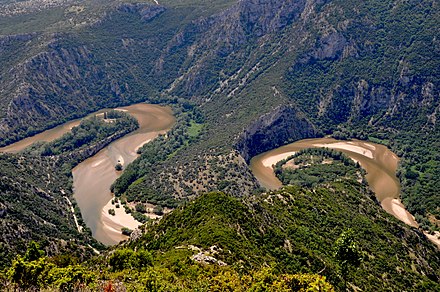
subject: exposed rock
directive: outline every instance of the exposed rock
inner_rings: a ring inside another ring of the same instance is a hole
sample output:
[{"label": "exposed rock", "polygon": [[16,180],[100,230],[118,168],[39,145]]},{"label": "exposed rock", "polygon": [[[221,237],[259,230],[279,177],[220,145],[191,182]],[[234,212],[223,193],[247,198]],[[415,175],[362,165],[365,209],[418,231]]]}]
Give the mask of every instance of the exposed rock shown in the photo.
[{"label": "exposed rock", "polygon": [[203,264],[217,264],[220,266],[224,266],[228,265],[224,262],[219,260],[203,252],[199,252],[190,258],[196,262]]},{"label": "exposed rock", "polygon": [[302,0],[290,0],[286,1],[268,0],[243,0],[239,2],[237,9],[239,10],[241,26],[243,24],[244,30],[247,34],[251,34],[258,37],[268,33],[270,33],[278,31],[291,23],[301,15],[305,7],[306,1]]},{"label": "exposed rock", "polygon": [[138,239],[142,236],[142,231],[138,228],[137,228],[133,230],[130,235],[130,241],[134,241]]},{"label": "exposed rock", "polygon": [[52,196],[42,189],[40,188],[36,188],[36,191],[35,191],[37,195],[47,200],[51,200],[50,201],[54,200],[53,196]]},{"label": "exposed rock", "polygon": [[256,121],[245,129],[238,139],[235,145],[236,148],[244,159],[249,162],[252,157],[268,150],[275,148],[292,141],[313,137],[317,135],[317,131],[312,124],[304,115],[297,111],[294,107],[289,105],[285,106],[280,106],[273,111],[262,116]]},{"label": "exposed rock", "polygon": [[120,5],[118,9],[120,11],[131,13],[135,13],[139,14],[144,21],[149,21],[156,17],[165,11],[166,9],[164,6],[160,5],[156,5],[140,3],[136,4],[130,3],[125,3],[121,5]]},{"label": "exposed rock", "polygon": [[216,246],[215,245],[210,247],[209,250],[203,250],[200,248],[196,246],[192,245],[185,245],[181,246],[174,247],[177,249],[189,249],[187,250],[198,252],[198,253],[192,256],[190,258],[196,262],[203,264],[217,264],[220,266],[226,266],[227,264],[221,260],[217,260],[213,255],[215,255],[222,251],[222,249]]},{"label": "exposed rock", "polygon": [[188,249],[188,250],[200,252],[202,249],[196,246],[192,245],[187,245],[182,246],[178,246],[174,248],[179,249]]},{"label": "exposed rock", "polygon": [[333,59],[337,58],[342,56],[344,52],[345,57],[355,53],[356,51],[353,45],[348,46],[348,43],[346,39],[342,34],[337,32],[333,32],[333,33],[323,36],[317,41],[316,47],[299,59],[299,63],[304,64],[310,62],[314,60]]},{"label": "exposed rock", "polygon": [[32,12],[36,12],[41,11],[52,8],[65,6],[71,3],[75,3],[75,0],[26,0],[22,1],[12,1],[12,3],[8,3],[0,5],[0,16],[8,16],[24,14]]}]

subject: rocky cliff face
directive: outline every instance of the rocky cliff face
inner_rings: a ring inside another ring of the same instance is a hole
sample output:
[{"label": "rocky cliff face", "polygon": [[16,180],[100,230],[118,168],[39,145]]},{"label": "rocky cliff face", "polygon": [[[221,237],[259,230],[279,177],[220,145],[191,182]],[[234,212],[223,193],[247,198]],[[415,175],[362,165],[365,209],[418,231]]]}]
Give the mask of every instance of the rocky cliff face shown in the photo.
[{"label": "rocky cliff face", "polygon": [[[171,87],[169,91],[199,99],[221,89],[235,76],[235,80],[240,75],[253,74],[259,58],[264,58],[256,46],[265,46],[265,43],[273,41],[272,37],[299,19],[306,6],[306,1],[279,1],[243,0],[224,11],[215,15],[193,21],[191,25],[182,30],[174,41],[169,44],[170,47],[181,46],[186,47],[188,62],[191,66],[181,68],[179,75]],[[248,45],[254,47],[255,51],[250,53],[247,49]],[[160,60],[166,60],[164,55]]]},{"label": "rocky cliff face", "polygon": [[[398,52],[400,46],[407,45],[401,27],[385,24],[385,19],[398,19],[398,13],[406,4],[396,3],[393,11],[381,6],[384,12],[376,15],[369,11],[369,2],[351,10],[351,4],[339,1],[307,0],[294,1],[264,0],[242,0],[218,13],[175,21],[176,17],[187,15],[185,9],[152,4],[124,4],[117,6],[87,31],[97,40],[81,43],[75,34],[58,34],[48,37],[36,36],[2,37],[0,52],[13,50],[10,39],[16,38],[15,44],[22,44],[30,39],[42,38],[46,41],[32,43],[23,60],[5,63],[0,94],[4,111],[0,126],[0,136],[4,137],[3,144],[99,107],[111,106],[136,100],[159,91],[191,99],[200,104],[205,104],[214,98],[227,100],[233,96],[239,96],[241,89],[259,87],[252,81],[262,78],[283,90],[284,96],[297,104],[299,109],[311,116],[334,121],[334,124],[360,121],[366,116],[383,115],[387,122],[400,111],[414,109],[416,103],[423,104],[426,122],[435,123],[439,105],[438,81],[432,78],[433,65],[428,75],[413,66],[418,58]],[[432,45],[433,52],[438,51],[437,39],[428,40],[424,33],[412,46]],[[331,73],[337,79],[320,84],[308,78]],[[390,46],[397,54],[388,59],[378,47]],[[382,31],[389,31],[393,37],[387,44],[380,38]],[[429,58],[429,52],[422,51],[419,56]],[[147,83],[153,91],[147,91],[143,83]],[[431,1],[425,0],[427,7],[433,7]],[[371,63],[372,59],[378,60],[379,64]],[[420,77],[415,77],[416,72],[422,73]],[[427,21],[432,21],[433,11]],[[375,78],[382,71],[387,73]],[[348,72],[357,72],[352,76]]]},{"label": "rocky cliff face", "polygon": [[242,157],[243,157],[248,163],[253,156],[283,145],[289,142],[317,136],[318,132],[310,121],[301,113],[291,106],[281,106],[273,111],[262,116],[257,120],[245,129],[238,139],[235,145]]},{"label": "rocky cliff face", "polygon": [[13,77],[9,84],[3,84],[3,99],[8,100],[7,107],[0,122],[0,136],[6,138],[1,142],[11,142],[25,135],[33,134],[37,131],[50,127],[100,108],[127,103],[128,101],[126,94],[128,86],[109,74],[87,47],[83,46],[65,48],[58,43],[57,38],[63,36],[54,36],[53,40],[47,45],[46,50],[31,57],[10,70],[8,74]]},{"label": "rocky cliff face", "polygon": [[127,3],[119,6],[118,9],[119,11],[126,12],[134,14],[139,14],[141,17],[143,21],[149,21],[158,16],[166,10],[166,7],[162,6],[163,5],[146,4],[142,4],[138,3],[138,4]]}]

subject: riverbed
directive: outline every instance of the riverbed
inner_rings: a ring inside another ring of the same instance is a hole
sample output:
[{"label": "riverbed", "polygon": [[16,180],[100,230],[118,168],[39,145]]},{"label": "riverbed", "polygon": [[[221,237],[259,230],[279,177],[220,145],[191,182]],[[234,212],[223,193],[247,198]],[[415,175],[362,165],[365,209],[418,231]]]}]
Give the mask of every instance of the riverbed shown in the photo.
[{"label": "riverbed", "polygon": [[[139,121],[139,129],[113,142],[93,156],[80,163],[72,170],[73,178],[74,196],[86,224],[92,231],[93,236],[98,240],[107,245],[115,244],[126,238],[121,232],[121,227],[135,228],[140,224],[130,215],[125,213],[123,206],[116,208],[116,204],[111,204],[112,196],[109,186],[123,173],[115,170],[115,165],[120,162],[124,168],[138,157],[136,150],[161,134],[165,134],[176,122],[170,107],[141,103],[115,109],[129,113]],[[4,147],[0,148],[0,152],[16,153],[37,142],[50,142],[71,131],[72,128],[79,125],[82,119],[76,119]],[[90,114],[85,118],[100,114],[110,109],[103,109]],[[109,209],[115,209],[115,217],[108,213]]]},{"label": "riverbed", "polygon": [[[131,215],[126,214],[122,205],[118,208],[110,203],[113,197],[110,191],[110,185],[123,173],[120,171],[116,171],[114,166],[118,163],[122,164],[124,168],[138,157],[137,149],[155,138],[161,134],[165,134],[172,126],[175,122],[175,119],[170,108],[156,105],[146,104],[136,104],[131,106],[119,108],[116,110],[123,110],[136,118],[139,123],[139,129],[132,133],[113,142],[93,156],[82,162],[73,169],[73,177],[74,197],[81,211],[82,216],[86,224],[92,231],[94,238],[107,245],[114,245],[127,237],[121,234],[121,228],[126,227],[134,230],[140,223],[135,220]],[[108,209],[114,209],[117,215],[113,216],[108,213]]]},{"label": "riverbed", "polygon": [[400,184],[396,176],[396,172],[399,160],[397,156],[386,147],[375,143],[356,140],[348,141],[341,141],[330,138],[317,138],[315,139],[307,139],[298,141],[255,156],[250,163],[251,170],[262,186],[270,190],[275,190],[281,187],[282,183],[275,175],[272,166],[279,161],[284,159],[303,149],[310,148],[325,147],[339,150],[360,164],[367,172],[366,179],[370,187],[385,210],[400,220],[413,227],[419,227],[413,216],[407,211],[399,200],[400,188]]},{"label": "riverbed", "polygon": [[[72,120],[60,125],[37,134],[18,141],[14,143],[0,148],[0,152],[13,153],[17,153],[23,150],[27,147],[37,142],[50,142],[59,138],[65,134],[71,131],[72,128],[78,126],[83,118],[79,118],[81,119],[76,119]],[[85,118],[91,117],[109,110],[110,109],[103,109],[98,111],[97,111],[86,116]]]}]

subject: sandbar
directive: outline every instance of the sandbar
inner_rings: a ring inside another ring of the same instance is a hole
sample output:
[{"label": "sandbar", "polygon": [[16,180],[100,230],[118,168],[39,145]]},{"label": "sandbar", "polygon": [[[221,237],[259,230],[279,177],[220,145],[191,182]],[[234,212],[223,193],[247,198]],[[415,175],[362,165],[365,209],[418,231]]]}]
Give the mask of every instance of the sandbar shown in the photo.
[{"label": "sandbar", "polygon": [[289,157],[290,156],[294,155],[296,152],[297,151],[289,151],[291,152],[280,153],[282,154],[273,155],[263,159],[262,162],[262,164],[266,167],[268,167],[273,168],[271,167],[280,161]]},{"label": "sandbar", "polygon": [[318,147],[324,147],[334,149],[340,149],[345,150],[359,154],[367,157],[371,159],[373,159],[373,153],[371,150],[364,148],[360,146],[352,145],[346,142],[335,142],[337,143],[321,144],[313,144],[313,146]]},{"label": "sandbar", "polygon": [[[109,200],[109,202],[103,207],[101,215],[102,222],[105,229],[109,231],[108,234],[110,237],[117,241],[127,238],[126,236],[122,235],[121,230],[124,226],[132,230],[136,229],[142,224],[134,219],[131,215],[126,213],[123,205],[117,200],[114,205],[110,202],[113,200]],[[114,216],[109,214],[109,209],[113,209],[115,212]],[[117,202],[120,207],[116,208]]]},{"label": "sandbar", "polygon": [[387,198],[381,202],[381,204],[384,210],[395,217],[408,225],[412,226],[417,228],[418,226],[417,222],[415,220],[414,216],[413,216],[406,210],[404,206],[399,199]]}]

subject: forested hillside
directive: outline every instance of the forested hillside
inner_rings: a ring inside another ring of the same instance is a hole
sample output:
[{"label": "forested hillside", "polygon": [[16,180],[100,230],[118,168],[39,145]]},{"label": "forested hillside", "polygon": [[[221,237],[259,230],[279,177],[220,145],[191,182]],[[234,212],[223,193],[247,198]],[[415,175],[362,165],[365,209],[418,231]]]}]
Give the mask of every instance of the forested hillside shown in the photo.
[{"label": "forested hillside", "polygon": [[[169,132],[139,149],[140,157],[124,169],[124,173],[112,186],[112,191],[130,204],[141,202],[178,209],[158,223],[150,223],[143,227],[144,234],[133,232],[133,240],[100,257],[90,258],[91,246],[100,247],[85,228],[79,232],[70,208],[76,204],[72,199],[71,168],[138,126],[133,118],[120,113],[117,124],[91,119],[59,140],[35,145],[20,154],[0,154],[0,213],[2,264],[12,267],[1,279],[5,285],[20,284],[24,287],[72,287],[80,282],[96,289],[115,284],[133,290],[152,285],[159,290],[206,290],[213,285],[234,287],[246,291],[260,281],[273,289],[310,281],[344,291],[345,281],[351,290],[436,290],[440,279],[438,251],[426,239],[421,231],[404,225],[382,211],[365,186],[354,181],[364,172],[334,153],[331,166],[318,164],[298,172],[279,168],[277,173],[284,183],[297,185],[274,193],[265,193],[249,168],[250,159],[258,154],[297,140],[328,135],[341,139],[356,138],[386,145],[401,158],[398,172],[402,201],[425,231],[440,231],[440,132],[438,118],[440,111],[440,8],[437,0],[283,0],[110,0],[70,0],[30,1],[0,0],[0,147],[100,109],[142,102],[171,105],[178,120]],[[355,241],[362,255],[358,268],[352,267],[344,276],[334,250],[337,240],[346,236]],[[199,266],[191,260],[191,245],[205,251],[228,267]],[[26,255],[10,264],[16,253],[23,253],[30,240],[38,241],[49,257]],[[34,266],[37,261],[41,267],[28,283],[20,283],[17,265]],[[52,255],[72,251],[74,261],[62,263]],[[65,278],[73,270],[79,278]],[[81,226],[80,211],[74,211]],[[207,251],[215,244],[219,251]],[[90,260],[84,265],[77,264],[86,258]],[[105,273],[86,272],[95,269]]]},{"label": "forested hillside", "polygon": [[72,195],[69,187],[70,183],[68,177],[53,170],[58,167],[52,159],[28,158],[21,156],[12,156],[0,155],[1,166],[0,191],[1,189],[0,206],[1,254],[0,267],[10,263],[16,252],[24,252],[30,240],[44,242],[49,254],[56,254],[66,249],[74,251],[83,257],[86,253],[86,243],[93,242],[90,235],[81,233],[75,223],[70,201]]},{"label": "forested hillside", "polygon": [[[240,291],[296,291],[308,287],[321,287],[321,291],[344,290],[345,286],[351,289],[404,291],[436,291],[438,287],[440,261],[437,249],[426,241],[421,233],[412,230],[386,213],[375,202],[374,195],[363,186],[350,179],[340,182],[325,184],[313,189],[290,187],[279,191],[240,200],[223,193],[212,193],[204,195],[169,214],[158,223],[146,224],[143,235],[133,235],[133,240],[83,264],[74,261],[63,265],[53,258],[28,259],[19,257],[8,270],[6,282],[11,288],[15,285],[59,288],[88,286],[92,291],[112,287],[118,291],[138,291],[143,289],[150,291],[215,291],[219,290]],[[18,269],[32,265],[38,266],[42,269]]]}]

